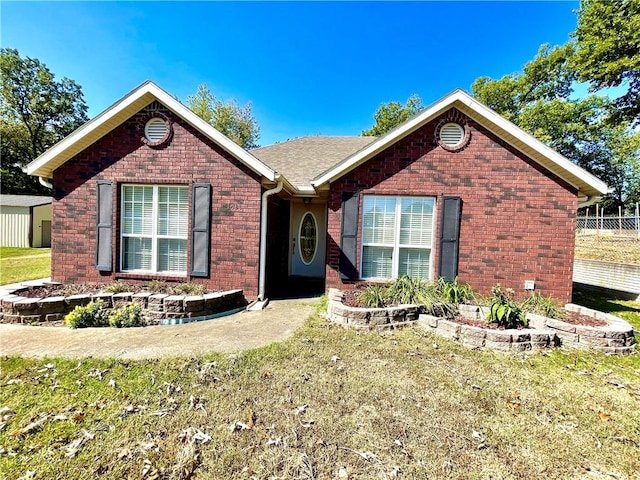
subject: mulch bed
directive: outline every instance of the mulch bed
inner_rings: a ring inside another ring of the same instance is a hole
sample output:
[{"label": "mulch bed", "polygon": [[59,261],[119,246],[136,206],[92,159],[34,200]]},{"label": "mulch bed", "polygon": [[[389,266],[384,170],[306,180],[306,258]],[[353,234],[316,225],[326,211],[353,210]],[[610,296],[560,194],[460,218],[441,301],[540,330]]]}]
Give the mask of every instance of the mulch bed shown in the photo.
[{"label": "mulch bed", "polygon": [[[64,297],[81,294],[96,294],[103,290],[108,285],[102,284],[92,284],[88,283],[86,284],[53,285],[30,287],[28,289],[15,292],[21,296],[29,298],[41,298],[57,296],[64,296]],[[131,287],[126,290],[136,293],[147,290],[144,285],[128,285]]]},{"label": "mulch bed", "polygon": [[[559,320],[576,325],[597,327],[598,326],[606,326],[607,322],[588,316],[564,310],[564,317]],[[353,307],[365,308],[366,306],[360,301],[359,296],[363,291],[362,287],[351,291],[344,291],[343,305]],[[479,327],[485,329],[493,329],[504,330],[504,327],[500,327],[495,323],[490,323],[480,320],[473,320],[461,317],[459,314],[454,320],[459,323]]]}]

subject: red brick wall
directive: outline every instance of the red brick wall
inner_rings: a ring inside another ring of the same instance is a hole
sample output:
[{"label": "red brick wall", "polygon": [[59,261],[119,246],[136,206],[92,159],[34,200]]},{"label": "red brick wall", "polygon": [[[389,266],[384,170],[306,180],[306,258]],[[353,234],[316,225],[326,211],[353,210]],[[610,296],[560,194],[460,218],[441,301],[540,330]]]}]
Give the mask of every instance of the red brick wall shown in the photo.
[{"label": "red brick wall", "polygon": [[[259,176],[162,106],[155,102],[54,171],[53,182],[56,191],[53,205],[52,246],[52,280],[65,283],[95,282],[107,283],[119,278],[129,281],[147,281],[154,278],[163,279],[157,276],[136,277],[119,272],[120,231],[119,226],[120,185],[124,183],[177,184],[208,183],[212,185],[211,252],[210,278],[192,278],[212,289],[227,289],[242,288],[247,297],[256,297],[258,289],[261,184]],[[100,272],[95,269],[96,209],[96,180],[111,180],[114,186],[113,225],[113,272]],[[148,117],[150,109],[158,109],[173,122],[173,136],[165,145],[153,148],[142,143],[144,122]],[[192,279],[187,276],[170,280],[186,281]],[[190,246],[188,263],[190,267]]]},{"label": "red brick wall", "polygon": [[[575,223],[577,200],[574,189],[473,121],[467,118],[471,134],[470,142],[466,148],[457,152],[449,152],[436,145],[434,130],[440,119],[436,119],[331,184],[328,213],[327,287],[352,288],[354,284],[340,280],[337,270],[339,255],[342,193],[359,191],[362,213],[362,196],[368,194],[436,196],[436,231],[434,236],[433,277],[437,275],[441,195],[461,196],[463,202],[459,246],[459,280],[470,284],[476,291],[486,294],[495,283],[515,289],[519,296],[527,295],[523,289],[525,280],[535,280],[537,292],[555,297],[563,303],[571,300]],[[362,234],[359,225],[358,244]],[[361,259],[359,251],[356,266]],[[452,112],[442,115],[448,117]]]}]

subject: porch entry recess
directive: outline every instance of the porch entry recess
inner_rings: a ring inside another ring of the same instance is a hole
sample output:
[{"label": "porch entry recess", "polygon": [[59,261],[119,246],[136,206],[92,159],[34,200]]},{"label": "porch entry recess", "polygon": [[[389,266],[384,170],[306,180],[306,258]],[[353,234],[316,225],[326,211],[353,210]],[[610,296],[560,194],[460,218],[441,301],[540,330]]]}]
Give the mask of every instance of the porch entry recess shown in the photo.
[{"label": "porch entry recess", "polygon": [[322,278],[325,274],[326,232],[326,204],[304,204],[303,202],[291,201],[290,245],[289,252],[291,276],[296,276]]}]

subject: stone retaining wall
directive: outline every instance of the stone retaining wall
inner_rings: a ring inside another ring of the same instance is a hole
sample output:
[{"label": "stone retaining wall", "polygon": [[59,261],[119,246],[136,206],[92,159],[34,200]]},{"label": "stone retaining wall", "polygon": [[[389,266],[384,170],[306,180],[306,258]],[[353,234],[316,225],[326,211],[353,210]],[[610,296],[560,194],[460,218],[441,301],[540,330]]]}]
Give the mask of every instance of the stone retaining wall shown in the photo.
[{"label": "stone retaining wall", "polygon": [[157,294],[146,292],[135,293],[129,292],[112,294],[103,292],[94,294],[49,297],[45,298],[28,298],[20,296],[20,291],[4,296],[0,300],[2,314],[1,321],[5,323],[37,324],[54,323],[59,323],[63,321],[65,315],[73,310],[76,306],[85,305],[93,300],[100,299],[104,302],[106,309],[117,309],[130,302],[138,303],[142,308],[144,318],[147,324],[152,325],[183,318],[192,318],[213,315],[244,307],[248,304],[241,289],[222,292],[208,293],[201,296],[192,296]]},{"label": "stone retaining wall", "polygon": [[[531,328],[498,330],[486,329],[475,326],[462,324],[455,321],[420,313],[420,307],[413,305],[405,305],[374,309],[350,307],[342,303],[344,296],[340,290],[330,288],[328,296],[327,316],[329,320],[351,328],[368,329],[393,328],[417,322],[425,329],[437,335],[455,340],[470,348],[488,348],[499,351],[523,351],[560,346],[567,346],[579,348],[591,348],[613,354],[631,353],[635,352],[635,339],[631,325],[617,317],[573,304],[567,304],[565,309],[608,322],[606,326],[598,327],[581,326],[533,314],[526,314]],[[459,312],[465,318],[484,321],[487,312],[485,307],[470,305],[458,305]]]}]

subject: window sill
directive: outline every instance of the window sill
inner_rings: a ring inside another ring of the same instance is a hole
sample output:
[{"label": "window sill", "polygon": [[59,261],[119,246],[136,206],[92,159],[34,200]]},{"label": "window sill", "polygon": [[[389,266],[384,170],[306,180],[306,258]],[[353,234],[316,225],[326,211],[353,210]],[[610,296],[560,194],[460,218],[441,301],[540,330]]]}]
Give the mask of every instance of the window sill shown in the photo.
[{"label": "window sill", "polygon": [[186,282],[188,278],[187,274],[181,275],[173,274],[163,274],[151,272],[146,273],[144,272],[119,272],[115,274],[115,279],[147,280],[175,281]]}]

